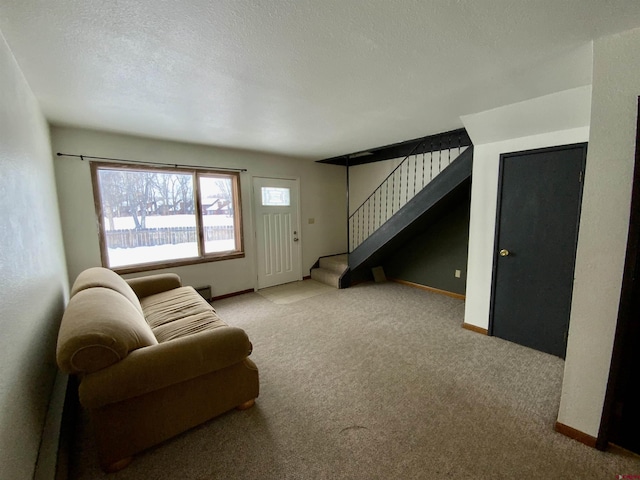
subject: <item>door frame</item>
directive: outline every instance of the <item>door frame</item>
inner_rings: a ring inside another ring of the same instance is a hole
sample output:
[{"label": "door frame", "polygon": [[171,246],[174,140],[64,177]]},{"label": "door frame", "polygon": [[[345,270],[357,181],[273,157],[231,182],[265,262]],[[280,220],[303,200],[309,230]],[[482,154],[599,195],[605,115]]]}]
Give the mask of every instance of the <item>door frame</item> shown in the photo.
[{"label": "door frame", "polygon": [[633,309],[633,300],[637,301],[633,296],[633,290],[639,279],[634,277],[638,254],[637,248],[640,243],[640,96],[638,98],[635,155],[630,208],[630,217],[626,250],[617,321],[608,380],[598,435],[596,441],[596,449],[601,450],[606,450],[609,444],[610,433],[613,422],[613,410],[615,406],[617,388],[620,377],[625,366],[623,362],[625,351],[629,347],[626,343],[627,332],[633,319],[632,315]]},{"label": "door frame", "polygon": [[255,179],[281,180],[292,181],[296,182],[297,219],[299,231],[298,252],[298,270],[297,274],[298,280],[302,280],[302,249],[303,241],[301,215],[301,204],[300,177],[280,177],[268,175],[251,175],[251,202],[253,229],[253,238],[254,270],[255,274],[254,281],[254,291],[259,291],[259,268],[258,251],[259,245],[257,239],[258,232],[257,231],[257,212],[255,208],[256,203],[255,192]]},{"label": "door frame", "polygon": [[[491,292],[490,301],[489,316],[488,335],[493,336],[495,307],[495,295],[497,276],[500,227],[500,222],[502,207],[502,195],[504,171],[504,160],[509,157],[530,154],[535,154],[560,151],[578,148],[582,148],[584,152],[582,163],[582,172],[585,172],[588,145],[588,141],[570,144],[539,148],[500,154],[497,195],[496,214],[496,218],[494,236],[494,243],[492,253],[493,258],[492,265]],[[584,178],[582,178],[583,187],[580,191],[579,198],[578,216],[577,220],[578,224],[574,241],[574,247],[573,256],[576,256],[577,247],[582,204],[584,193]]]}]

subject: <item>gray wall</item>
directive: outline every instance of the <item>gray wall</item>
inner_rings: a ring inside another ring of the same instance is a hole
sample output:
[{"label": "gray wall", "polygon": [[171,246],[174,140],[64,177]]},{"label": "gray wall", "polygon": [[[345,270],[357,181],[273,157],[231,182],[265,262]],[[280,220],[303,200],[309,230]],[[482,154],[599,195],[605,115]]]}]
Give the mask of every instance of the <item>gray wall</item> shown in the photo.
[{"label": "gray wall", "polygon": [[[50,147],[48,126],[4,39],[0,33],[0,289],[2,296],[0,307],[0,444],[0,479],[30,479],[34,476],[52,390],[56,376],[55,345],[60,319],[68,297],[68,286],[55,186],[52,157]],[[40,463],[50,463],[51,459],[40,458]]]},{"label": "gray wall", "polygon": [[[434,288],[464,295],[465,291],[469,229],[469,221],[470,201],[469,196],[465,195],[460,198],[438,219],[387,258],[384,264],[384,270],[387,277],[399,279]],[[455,270],[461,270],[460,278],[454,277]]]}]

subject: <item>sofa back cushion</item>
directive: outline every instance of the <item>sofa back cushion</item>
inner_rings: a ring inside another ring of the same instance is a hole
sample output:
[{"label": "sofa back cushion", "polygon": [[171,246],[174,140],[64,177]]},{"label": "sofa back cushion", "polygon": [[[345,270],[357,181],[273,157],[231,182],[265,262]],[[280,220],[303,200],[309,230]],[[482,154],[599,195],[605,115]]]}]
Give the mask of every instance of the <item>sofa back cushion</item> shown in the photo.
[{"label": "sofa back cushion", "polygon": [[123,359],[133,350],[158,343],[144,317],[126,297],[109,288],[95,287],[77,291],[72,297],[63,316],[58,336],[57,351],[57,363],[64,372],[75,374],[91,373],[109,366]]},{"label": "sofa back cushion", "polygon": [[126,281],[119,275],[109,269],[101,267],[93,267],[85,270],[79,274],[71,289],[70,295],[72,297],[79,292],[90,288],[99,287],[107,288],[119,293],[130,301],[142,316],[143,312],[139,300],[134,291]]}]

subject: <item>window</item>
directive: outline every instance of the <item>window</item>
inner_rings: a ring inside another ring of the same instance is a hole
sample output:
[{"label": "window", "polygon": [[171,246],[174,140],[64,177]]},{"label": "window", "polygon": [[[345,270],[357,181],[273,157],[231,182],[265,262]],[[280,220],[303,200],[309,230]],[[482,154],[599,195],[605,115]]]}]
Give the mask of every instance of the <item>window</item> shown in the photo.
[{"label": "window", "polygon": [[262,187],[261,190],[262,202],[262,206],[290,206],[290,188],[268,187]]},{"label": "window", "polygon": [[100,245],[103,266],[123,273],[164,267],[243,257],[243,246],[240,197],[239,190],[239,173],[179,168],[162,168],[99,163],[91,163],[95,201],[100,233]]}]

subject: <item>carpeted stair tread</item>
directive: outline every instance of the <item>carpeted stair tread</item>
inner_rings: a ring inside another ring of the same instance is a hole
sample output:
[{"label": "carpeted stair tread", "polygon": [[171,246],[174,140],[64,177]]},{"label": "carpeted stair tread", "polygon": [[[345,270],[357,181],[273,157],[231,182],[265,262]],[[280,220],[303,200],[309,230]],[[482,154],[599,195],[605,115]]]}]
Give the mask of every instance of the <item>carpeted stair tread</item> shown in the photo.
[{"label": "carpeted stair tread", "polygon": [[348,268],[348,258],[346,254],[344,255],[340,255],[328,257],[324,257],[320,258],[319,263],[320,268],[337,272],[341,274]]},{"label": "carpeted stair tread", "polygon": [[322,283],[329,285],[335,288],[340,288],[340,278],[345,273],[348,268],[348,255],[344,254],[319,258],[319,268],[315,268],[311,269],[311,278]]},{"label": "carpeted stair tread", "polygon": [[311,270],[311,278],[314,280],[333,287],[335,288],[339,288],[339,282],[341,274],[334,271],[321,268],[315,268]]}]

